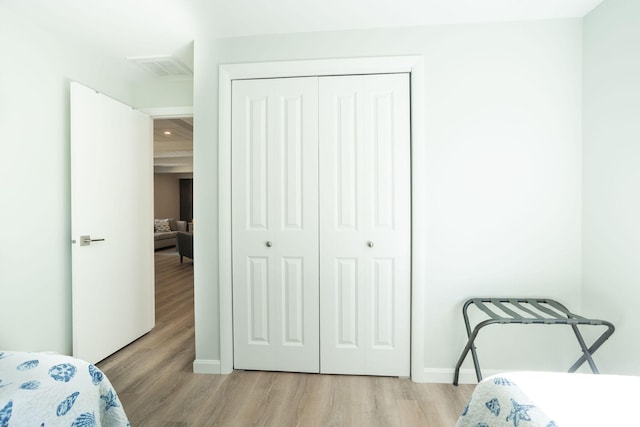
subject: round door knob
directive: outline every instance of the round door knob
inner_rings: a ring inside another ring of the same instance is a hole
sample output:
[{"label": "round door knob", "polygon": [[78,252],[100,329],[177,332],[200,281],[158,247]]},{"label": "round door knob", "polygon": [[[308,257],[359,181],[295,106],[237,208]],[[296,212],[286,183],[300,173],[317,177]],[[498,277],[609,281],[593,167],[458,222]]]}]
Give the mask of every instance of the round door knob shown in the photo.
[{"label": "round door knob", "polygon": [[368,241],[367,244],[368,247],[372,248],[374,245],[372,241]]},{"label": "round door knob", "polygon": [[267,247],[272,247],[272,243],[271,241],[267,241],[266,244]]}]

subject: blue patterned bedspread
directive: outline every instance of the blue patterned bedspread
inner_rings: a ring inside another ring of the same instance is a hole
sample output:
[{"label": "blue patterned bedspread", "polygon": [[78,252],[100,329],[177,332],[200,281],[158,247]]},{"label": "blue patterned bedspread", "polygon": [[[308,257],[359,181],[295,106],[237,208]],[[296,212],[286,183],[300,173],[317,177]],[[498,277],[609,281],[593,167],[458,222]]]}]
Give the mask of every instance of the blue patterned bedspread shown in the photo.
[{"label": "blue patterned bedspread", "polygon": [[130,426],[129,422],[115,391],[106,376],[96,367],[84,361],[68,356],[44,353],[31,353],[0,351],[0,427],[20,427],[24,426],[45,427],[61,426],[80,427],[105,426],[112,427]]},{"label": "blue patterned bedspread", "polygon": [[476,386],[471,400],[465,408],[455,427],[513,427],[521,426],[556,427],[555,422],[548,417],[513,381],[506,377],[496,376],[483,381]]},{"label": "blue patterned bedspread", "polygon": [[630,376],[557,373],[547,372],[515,372],[490,377],[482,381],[476,386],[469,403],[459,418],[456,427],[589,427],[638,426],[640,423],[632,410],[639,405],[637,397],[640,393],[640,377]]}]

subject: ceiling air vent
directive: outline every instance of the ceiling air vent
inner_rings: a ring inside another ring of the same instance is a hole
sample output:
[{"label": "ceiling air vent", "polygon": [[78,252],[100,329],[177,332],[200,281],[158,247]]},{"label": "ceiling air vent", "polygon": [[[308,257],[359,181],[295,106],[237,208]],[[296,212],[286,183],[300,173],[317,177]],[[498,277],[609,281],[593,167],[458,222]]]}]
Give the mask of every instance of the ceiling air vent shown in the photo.
[{"label": "ceiling air vent", "polygon": [[133,57],[128,57],[129,60],[137,64],[144,69],[158,77],[189,77],[193,76],[192,70],[179,60],[171,55],[161,55],[163,56]]}]

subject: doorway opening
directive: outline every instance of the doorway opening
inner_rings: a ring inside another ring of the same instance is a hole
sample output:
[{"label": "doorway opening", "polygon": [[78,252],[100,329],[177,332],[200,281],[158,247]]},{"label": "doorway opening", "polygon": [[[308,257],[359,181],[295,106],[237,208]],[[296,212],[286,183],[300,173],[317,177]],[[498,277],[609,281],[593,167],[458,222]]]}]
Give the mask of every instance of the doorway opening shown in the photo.
[{"label": "doorway opening", "polygon": [[[122,366],[135,367],[136,371],[151,375],[170,363],[175,363],[177,357],[181,356],[190,363],[195,357],[194,284],[193,258],[184,258],[181,264],[176,244],[154,250],[154,291],[155,325],[150,332],[100,362],[99,366],[105,373]],[[187,180],[192,184],[193,174],[193,109],[188,107],[153,109],[145,111],[154,121],[154,148],[153,152],[154,174],[154,189],[152,205],[154,209],[152,223],[156,219],[172,219],[177,222],[184,218],[185,228],[193,234],[193,210],[180,213],[180,180]],[[152,350],[153,357],[144,357],[144,367],[139,364],[141,354],[147,355]],[[169,132],[176,137],[174,141],[168,141],[169,135],[164,132]],[[167,186],[173,190],[165,191]]]},{"label": "doorway opening", "polygon": [[[176,322],[183,324],[184,329],[192,331],[188,340],[194,341],[193,322],[193,235],[194,231],[193,212],[193,115],[174,117],[153,117],[154,209],[154,252],[156,325],[161,328],[164,324]],[[164,223],[169,224],[169,232],[157,228]],[[184,302],[177,305],[177,301]],[[175,309],[180,306],[180,310]]]}]

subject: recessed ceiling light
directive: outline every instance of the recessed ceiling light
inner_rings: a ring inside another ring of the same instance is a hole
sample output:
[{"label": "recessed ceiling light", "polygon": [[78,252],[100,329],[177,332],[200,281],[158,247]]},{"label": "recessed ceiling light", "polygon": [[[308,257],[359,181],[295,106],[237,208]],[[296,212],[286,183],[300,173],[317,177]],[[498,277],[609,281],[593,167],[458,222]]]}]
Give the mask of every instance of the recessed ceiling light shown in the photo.
[{"label": "recessed ceiling light", "polygon": [[171,131],[164,131],[163,133],[166,135],[171,135]]}]

